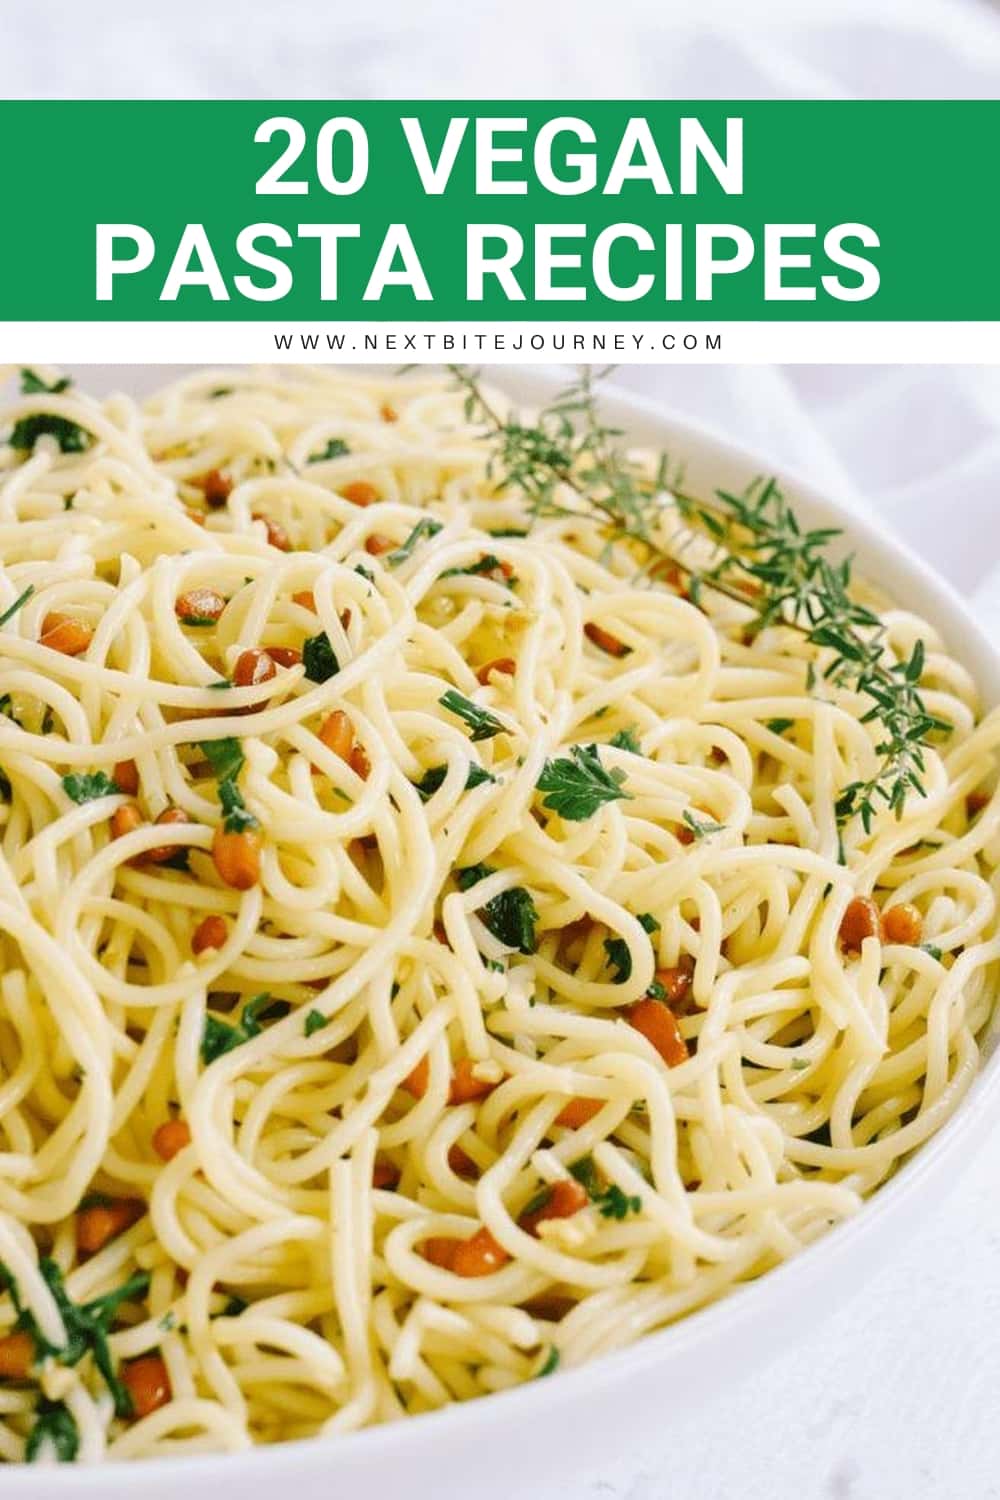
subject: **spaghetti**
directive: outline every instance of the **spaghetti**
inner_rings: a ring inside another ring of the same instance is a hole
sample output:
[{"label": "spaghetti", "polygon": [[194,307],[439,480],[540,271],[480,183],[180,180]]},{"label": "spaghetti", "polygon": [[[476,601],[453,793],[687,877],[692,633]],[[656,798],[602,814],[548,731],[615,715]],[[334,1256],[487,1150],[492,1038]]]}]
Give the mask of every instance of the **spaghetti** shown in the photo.
[{"label": "spaghetti", "polygon": [[952,729],[927,748],[924,796],[838,830],[837,789],[869,774],[878,736],[850,692],[823,681],[824,651],[781,623],[749,638],[741,603],[650,579],[565,496],[566,513],[531,521],[516,488],[495,492],[483,442],[446,382],[303,372],[195,374],[140,406],[121,396],[100,403],[35,378],[2,418],[0,456],[0,1263],[0,1456],[109,1460],[220,1450],[354,1428],[494,1392],[626,1344],[769,1270],[844,1218],[954,1111],[975,1074],[1000,960],[995,908],[1000,802],[994,791],[998,716],[980,721],[971,677],[916,615],[882,607],[887,653],[904,662],[923,639],[923,696]]}]

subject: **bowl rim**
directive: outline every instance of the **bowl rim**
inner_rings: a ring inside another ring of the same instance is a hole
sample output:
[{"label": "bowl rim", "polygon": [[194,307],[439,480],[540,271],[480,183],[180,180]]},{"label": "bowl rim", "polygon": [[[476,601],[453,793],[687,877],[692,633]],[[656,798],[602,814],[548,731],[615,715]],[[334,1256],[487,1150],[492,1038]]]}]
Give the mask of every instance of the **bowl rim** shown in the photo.
[{"label": "bowl rim", "polygon": [[[418,1416],[338,1434],[214,1454],[156,1458],[90,1466],[62,1465],[36,1470],[27,1465],[5,1465],[4,1488],[11,1497],[96,1496],[110,1500],[144,1479],[206,1485],[218,1480],[282,1478],[320,1468],[330,1474],[330,1460],[368,1461],[373,1468],[388,1450],[398,1463],[403,1449],[416,1453],[484,1427],[512,1426],[528,1417],[536,1419],[621,1381],[642,1376],[655,1366],[680,1368],[696,1349],[723,1344],[751,1326],[779,1322],[830,1269],[857,1256],[861,1244],[889,1244],[893,1225],[934,1201],[926,1190],[931,1179],[944,1191],[954,1182],[1000,1112],[1000,1049],[993,1049],[952,1116],[854,1215],[838,1224],[787,1261],[673,1323],[551,1379],[537,1380]],[[881,564],[905,580],[905,593],[924,592],[919,613],[946,637],[948,650],[969,668],[988,706],[1000,702],[1000,650],[977,623],[958,591],[877,517],[859,512],[856,501],[824,489],[702,421],[630,391],[605,387],[599,393],[601,407],[640,447],[669,432],[676,446],[688,442],[708,456],[753,475],[772,472],[812,522],[840,524],[859,554],[862,572]],[[539,367],[492,366],[486,379],[528,406],[544,401],[565,385],[565,376]],[[809,1322],[817,1323],[845,1294],[823,1296],[810,1310]],[[129,367],[113,366],[116,376]]]}]

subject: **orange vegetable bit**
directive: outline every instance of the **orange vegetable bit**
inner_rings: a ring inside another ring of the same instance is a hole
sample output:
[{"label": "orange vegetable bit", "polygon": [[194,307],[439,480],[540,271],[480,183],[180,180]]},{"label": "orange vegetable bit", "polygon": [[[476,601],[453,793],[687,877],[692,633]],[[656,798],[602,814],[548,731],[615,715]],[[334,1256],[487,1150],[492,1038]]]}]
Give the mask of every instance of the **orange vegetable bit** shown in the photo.
[{"label": "orange vegetable bit", "polygon": [[373,1169],[372,1186],[376,1189],[390,1190],[395,1188],[399,1183],[401,1175],[399,1168],[392,1162],[386,1159],[376,1159]]},{"label": "orange vegetable bit", "polygon": [[153,1147],[162,1160],[170,1161],[191,1142],[191,1131],[186,1121],[178,1118],[165,1121],[155,1131],[152,1138]]},{"label": "orange vegetable bit", "polygon": [[192,952],[197,955],[208,950],[216,950],[222,948],[227,940],[228,928],[225,918],[218,914],[213,913],[206,916],[198,925],[192,937],[191,944]]},{"label": "orange vegetable bit", "polygon": [[[192,821],[187,813],[181,808],[172,807],[163,810],[154,821],[157,826],[171,826],[188,824]],[[168,844],[145,851],[142,857],[145,861],[156,864],[164,863],[176,855],[182,845],[174,844]]]},{"label": "orange vegetable bit", "polygon": [[335,710],[324,719],[318,731],[318,736],[323,744],[342,760],[348,761],[354,746],[354,730],[350,719],[346,713],[341,710]]},{"label": "orange vegetable bit", "polygon": [[538,1226],[546,1220],[569,1218],[587,1206],[589,1200],[585,1188],[573,1179],[565,1179],[557,1182],[550,1187],[543,1201],[536,1207],[525,1212],[518,1221],[521,1229],[537,1238]]},{"label": "orange vegetable bit", "polygon": [[380,415],[383,422],[388,423],[395,423],[398,419],[398,412],[388,403],[383,403],[380,409]]},{"label": "orange vegetable bit", "polygon": [[992,799],[991,794],[984,791],[975,791],[966,796],[966,805],[967,815],[971,818],[982,812]]},{"label": "orange vegetable bit", "polygon": [[879,908],[874,901],[865,897],[855,897],[849,903],[842,918],[839,930],[840,941],[846,952],[860,952],[864,940],[871,937],[879,936],[881,927]]},{"label": "orange vegetable bit", "polygon": [[47,648],[72,657],[78,656],[88,649],[93,638],[93,631],[90,626],[71,616],[58,612],[49,612],[43,619],[39,643]]},{"label": "orange vegetable bit", "polygon": [[478,680],[483,686],[488,685],[491,675],[495,673],[501,675],[514,676],[516,672],[516,661],[511,658],[501,658],[489,662],[479,668],[476,674]]},{"label": "orange vegetable bit", "polygon": [[419,1252],[429,1263],[444,1269],[453,1269],[455,1253],[461,1241],[455,1238],[436,1236],[423,1241],[418,1247]]},{"label": "orange vegetable bit", "polygon": [[629,654],[631,648],[617,637],[594,622],[589,622],[584,625],[584,634],[589,640],[607,654],[617,658],[621,658]]},{"label": "orange vegetable bit", "polygon": [[402,1080],[401,1087],[417,1099],[422,1098],[426,1092],[429,1079],[429,1060],[425,1054],[418,1062],[412,1071]]},{"label": "orange vegetable bit", "polygon": [[191,481],[195,486],[201,489],[207,505],[213,509],[220,508],[226,504],[234,486],[232,479],[217,468],[209,471],[198,479]]},{"label": "orange vegetable bit", "polygon": [[689,1055],[687,1044],[681,1035],[676,1017],[669,1007],[660,1000],[645,998],[627,1009],[626,1017],[630,1024],[648,1040],[668,1067],[676,1066],[685,1061]]},{"label": "orange vegetable bit", "polygon": [[295,592],[292,597],[293,602],[303,608],[315,613],[316,607],[314,593],[310,590]]},{"label": "orange vegetable bit", "polygon": [[367,780],[370,774],[371,766],[367,753],[362,745],[356,743],[352,749],[349,758],[349,765],[356,775],[362,780]]},{"label": "orange vegetable bit", "polygon": [[271,660],[278,666],[284,668],[289,668],[301,663],[302,659],[301,651],[293,647],[277,646],[269,646],[266,653]]},{"label": "orange vegetable bit", "polygon": [[655,980],[665,992],[662,997],[668,1005],[676,1006],[684,1004],[689,999],[693,978],[693,963],[682,960],[681,964],[675,967],[664,968],[655,970]]},{"label": "orange vegetable bit", "polygon": [[888,908],[882,915],[881,920],[882,934],[885,941],[897,944],[915,946],[921,942],[923,931],[923,918],[919,908],[912,903],[904,902]]},{"label": "orange vegetable bit", "polygon": [[582,1097],[576,1097],[571,1099],[565,1104],[556,1117],[555,1123],[570,1129],[576,1129],[588,1123],[594,1118],[607,1101]]},{"label": "orange vegetable bit", "polygon": [[461,1177],[478,1177],[478,1168],[476,1164],[460,1145],[456,1141],[449,1149],[447,1158],[450,1169],[457,1175]]},{"label": "orange vegetable bit", "polygon": [[259,648],[249,648],[241,653],[237,659],[233,671],[233,684],[240,687],[261,684],[273,679],[276,675],[276,664],[269,651]]},{"label": "orange vegetable bit", "polygon": [[137,766],[135,760],[124,760],[115,764],[113,768],[113,778],[120,791],[131,796],[136,795],[139,789],[139,778]]},{"label": "orange vegetable bit", "polygon": [[378,501],[379,493],[373,485],[366,481],[354,481],[342,487],[339,492],[344,499],[359,507],[365,508]]},{"label": "orange vegetable bit", "polygon": [[261,840],[258,832],[252,829],[230,832],[221,827],[214,832],[212,847],[212,859],[219,877],[226,885],[238,890],[247,890],[259,883],[260,873]]},{"label": "orange vegetable bit", "polygon": [[22,1380],[28,1377],[35,1360],[35,1346],[33,1336],[25,1330],[16,1330],[0,1339],[0,1379]]},{"label": "orange vegetable bit", "polygon": [[118,1198],[101,1199],[79,1209],[76,1218],[76,1243],[78,1252],[82,1255],[96,1254],[106,1244],[140,1219],[146,1211],[146,1206],[141,1200]]},{"label": "orange vegetable bit", "polygon": [[454,1105],[475,1101],[486,1097],[497,1085],[493,1082],[485,1082],[475,1076],[474,1069],[477,1065],[472,1059],[465,1057],[458,1061],[453,1071],[449,1092],[449,1103]]},{"label": "orange vegetable bit", "polygon": [[143,820],[140,810],[135,804],[130,803],[120,806],[114,813],[110,821],[111,836],[116,839],[134,831],[143,825]]},{"label": "orange vegetable bit", "polygon": [[168,1372],[162,1356],[156,1351],[124,1363],[121,1368],[120,1377],[128,1393],[131,1403],[133,1416],[137,1420],[144,1418],[165,1405],[173,1398]]},{"label": "orange vegetable bit", "polygon": [[372,556],[382,555],[395,549],[396,545],[395,541],[384,534],[378,532],[369,534],[365,541],[365,550]]},{"label": "orange vegetable bit", "polygon": [[482,1226],[470,1239],[458,1242],[453,1256],[451,1269],[458,1275],[464,1277],[476,1277],[490,1274],[502,1268],[511,1258],[509,1254],[495,1239],[487,1227]]},{"label": "orange vegetable bit", "polygon": [[209,587],[196,587],[177,596],[174,607],[177,617],[183,622],[194,620],[217,622],[225,608],[225,600],[219,592]]},{"label": "orange vegetable bit", "polygon": [[292,545],[289,535],[282,525],[262,513],[254,512],[253,519],[265,523],[268,544],[278,550],[285,552],[292,551]]}]

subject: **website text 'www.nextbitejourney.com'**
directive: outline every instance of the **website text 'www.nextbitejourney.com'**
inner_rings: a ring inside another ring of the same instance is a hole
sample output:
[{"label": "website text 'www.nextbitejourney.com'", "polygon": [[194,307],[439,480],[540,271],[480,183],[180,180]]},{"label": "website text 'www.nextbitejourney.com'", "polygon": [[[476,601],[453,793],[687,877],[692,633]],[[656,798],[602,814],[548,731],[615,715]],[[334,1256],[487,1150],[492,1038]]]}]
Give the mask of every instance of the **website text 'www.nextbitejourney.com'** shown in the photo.
[{"label": "website text 'www.nextbitejourney.com'", "polygon": [[465,331],[374,329],[359,331],[272,331],[275,352],[284,353],[385,356],[408,355],[425,357],[507,355],[516,357],[564,354],[583,361],[594,357],[704,352],[708,354],[722,354],[724,338],[720,332],[682,330],[657,331],[551,330],[530,332],[487,329]]}]

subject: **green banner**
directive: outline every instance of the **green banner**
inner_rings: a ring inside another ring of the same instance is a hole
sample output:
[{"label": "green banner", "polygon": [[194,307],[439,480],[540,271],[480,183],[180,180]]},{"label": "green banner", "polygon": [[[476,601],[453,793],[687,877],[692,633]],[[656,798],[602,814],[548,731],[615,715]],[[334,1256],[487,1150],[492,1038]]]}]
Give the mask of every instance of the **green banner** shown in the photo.
[{"label": "green banner", "polygon": [[0,251],[0,321],[489,320],[994,320],[1000,318],[996,263],[1000,207],[983,171],[1000,142],[1000,104],[989,102],[813,102],[681,103],[11,102],[0,103],[8,204]]}]

